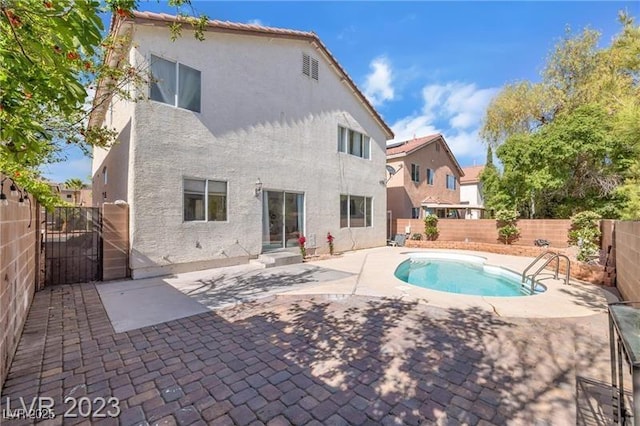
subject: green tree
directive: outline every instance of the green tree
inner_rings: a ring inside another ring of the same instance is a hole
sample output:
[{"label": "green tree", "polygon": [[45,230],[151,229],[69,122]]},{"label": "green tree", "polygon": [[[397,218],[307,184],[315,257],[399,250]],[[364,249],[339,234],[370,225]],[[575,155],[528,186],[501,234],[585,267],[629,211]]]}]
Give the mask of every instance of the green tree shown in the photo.
[{"label": "green tree", "polygon": [[619,17],[623,28],[609,47],[601,49],[597,46],[599,34],[591,29],[574,36],[568,36],[558,44],[549,58],[540,83],[520,82],[507,85],[489,105],[481,135],[490,146],[497,147],[496,153],[504,168],[502,174],[490,168],[483,175],[487,205],[494,209],[515,207],[526,217],[568,217],[582,210],[594,210],[606,217],[629,215],[640,202],[640,191],[636,185],[640,180],[640,124],[640,30],[626,14]]},{"label": "green tree", "polygon": [[493,162],[493,154],[492,147],[488,145],[485,166],[479,177],[481,183],[485,209],[492,218],[498,210],[508,209],[509,199],[502,194],[500,186],[500,174]]},{"label": "green tree", "polygon": [[[87,104],[89,93],[95,91],[95,81],[108,82],[107,92],[126,98],[131,96],[127,90],[129,83],[138,84],[146,79],[145,71],[132,69],[124,60],[116,66],[107,62],[111,52],[125,45],[125,40],[108,35],[104,37],[100,12],[114,13],[116,21],[126,18],[136,6],[135,0],[109,0],[102,2],[88,0],[0,0],[0,123],[0,172],[8,175],[45,205],[50,207],[56,201],[47,184],[40,182],[38,168],[41,164],[60,160],[61,147],[72,143],[87,151],[92,146],[107,146],[114,141],[114,132],[105,128],[87,128],[86,120],[91,109]],[[201,38],[206,16],[190,20],[196,27],[195,36]],[[189,4],[188,0],[170,0],[170,4],[176,7],[180,15],[182,6]],[[92,107],[99,106],[105,99],[95,99]],[[179,30],[177,23],[172,28],[174,37]]]},{"label": "green tree", "polygon": [[65,180],[64,185],[66,188],[74,191],[74,204],[76,204],[77,206],[80,196],[80,191],[86,187],[85,183],[80,179],[78,178],[70,178],[70,179]]}]

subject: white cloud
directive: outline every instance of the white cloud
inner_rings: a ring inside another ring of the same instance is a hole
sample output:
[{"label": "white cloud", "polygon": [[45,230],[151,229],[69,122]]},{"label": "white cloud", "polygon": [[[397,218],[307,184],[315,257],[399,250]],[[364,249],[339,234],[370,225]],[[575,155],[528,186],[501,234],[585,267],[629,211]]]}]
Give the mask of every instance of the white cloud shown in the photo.
[{"label": "white cloud", "polygon": [[395,141],[401,141],[436,133],[442,133],[459,161],[470,160],[480,160],[484,158],[485,149],[478,135],[487,106],[499,89],[495,88],[478,88],[476,84],[468,84],[457,82],[450,82],[443,84],[433,84],[423,87],[421,94],[423,103],[420,111],[398,120],[391,126],[396,136]]},{"label": "white cloud", "polygon": [[432,134],[439,133],[440,131],[430,123],[429,118],[423,115],[416,115],[403,118],[394,123],[391,127],[395,135],[394,141],[398,142]]},{"label": "white cloud", "polygon": [[394,99],[394,88],[392,87],[393,75],[390,62],[386,57],[382,56],[376,58],[370,63],[371,73],[367,75],[364,85],[364,94],[374,106],[380,106],[386,101]]},{"label": "white cloud", "polygon": [[[456,157],[462,157],[483,158],[486,149],[480,140],[477,129],[470,132],[462,131],[453,133],[452,136],[445,136],[445,139]],[[458,160],[460,163],[460,158]]]},{"label": "white cloud", "polygon": [[247,20],[247,24],[254,25],[263,26],[265,25],[262,20],[258,19],[252,19],[248,21]]}]

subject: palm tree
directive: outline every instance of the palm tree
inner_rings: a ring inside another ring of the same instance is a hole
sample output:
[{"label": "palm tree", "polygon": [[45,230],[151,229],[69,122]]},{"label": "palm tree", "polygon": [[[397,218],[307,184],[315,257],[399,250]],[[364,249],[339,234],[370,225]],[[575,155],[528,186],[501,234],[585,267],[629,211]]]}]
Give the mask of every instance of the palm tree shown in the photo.
[{"label": "palm tree", "polygon": [[85,188],[85,183],[79,178],[70,178],[65,181],[64,184],[65,187],[74,191],[74,204],[77,205],[79,200],[81,190]]}]

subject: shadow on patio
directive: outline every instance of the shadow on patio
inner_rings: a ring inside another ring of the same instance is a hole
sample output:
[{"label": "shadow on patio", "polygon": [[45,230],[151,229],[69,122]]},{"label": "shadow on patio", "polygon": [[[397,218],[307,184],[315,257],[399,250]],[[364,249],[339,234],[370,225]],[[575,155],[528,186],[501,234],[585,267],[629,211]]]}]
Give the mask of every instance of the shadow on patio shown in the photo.
[{"label": "shadow on patio", "polygon": [[2,394],[4,398],[47,396],[55,398],[58,415],[68,407],[62,404],[64,396],[117,397],[121,402],[120,424],[164,422],[186,424],[198,422],[248,424],[255,422],[358,424],[366,422],[389,424],[474,424],[483,419],[491,424],[573,424],[588,417],[584,424],[607,424],[610,407],[595,404],[591,416],[579,415],[576,399],[577,380],[605,380],[608,373],[606,316],[588,320],[506,320],[475,309],[445,310],[396,300],[355,297],[319,297],[312,299],[284,295],[266,303],[250,303],[214,313],[205,313],[124,333],[114,333],[93,284],[53,287],[37,293],[22,340]]}]

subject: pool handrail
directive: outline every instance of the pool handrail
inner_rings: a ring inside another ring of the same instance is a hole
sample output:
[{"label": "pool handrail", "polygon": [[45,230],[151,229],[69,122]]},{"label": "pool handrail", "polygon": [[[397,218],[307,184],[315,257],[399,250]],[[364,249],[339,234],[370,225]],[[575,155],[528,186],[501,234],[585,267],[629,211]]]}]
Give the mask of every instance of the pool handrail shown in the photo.
[{"label": "pool handrail", "polygon": [[[522,273],[522,284],[526,283],[528,277],[531,281],[531,294],[533,294],[535,289],[535,279],[540,272],[546,268],[553,260],[557,261],[556,265],[554,278],[558,279],[559,272],[560,258],[565,259],[567,263],[566,274],[564,280],[565,285],[569,285],[571,261],[566,255],[552,251],[545,251],[538,256]],[[553,255],[543,263],[533,274],[527,275],[526,274],[535,264],[547,254]]]}]

